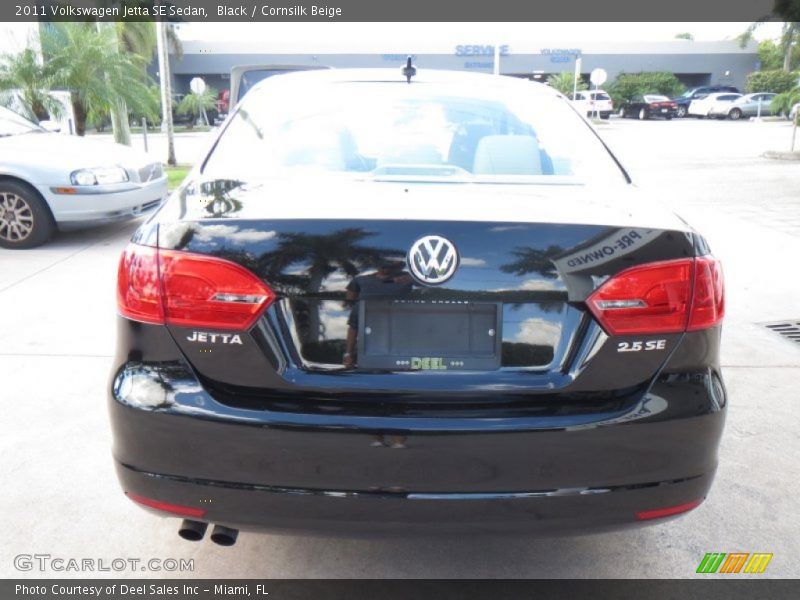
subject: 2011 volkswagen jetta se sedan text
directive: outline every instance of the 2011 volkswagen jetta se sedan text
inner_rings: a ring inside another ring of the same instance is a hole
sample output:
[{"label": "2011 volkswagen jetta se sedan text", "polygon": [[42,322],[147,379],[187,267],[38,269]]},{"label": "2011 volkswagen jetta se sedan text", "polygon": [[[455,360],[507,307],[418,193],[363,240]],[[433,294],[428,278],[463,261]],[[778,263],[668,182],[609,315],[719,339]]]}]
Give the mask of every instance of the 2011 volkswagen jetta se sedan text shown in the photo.
[{"label": "2011 volkswagen jetta se sedan text", "polygon": [[304,531],[347,535],[419,532],[582,532],[657,522],[697,507],[710,492],[727,402],[718,359],[724,294],[721,269],[703,238],[673,213],[639,194],[609,149],[562,95],[540,84],[496,76],[407,70],[321,70],[276,76],[257,85],[232,112],[205,158],[156,214],[139,228],[120,260],[118,281],[119,341],[109,389],[116,465],[123,490],[130,499],[160,514],[186,518],[180,530],[186,539],[201,539],[212,523],[214,542],[232,544],[239,530]]}]

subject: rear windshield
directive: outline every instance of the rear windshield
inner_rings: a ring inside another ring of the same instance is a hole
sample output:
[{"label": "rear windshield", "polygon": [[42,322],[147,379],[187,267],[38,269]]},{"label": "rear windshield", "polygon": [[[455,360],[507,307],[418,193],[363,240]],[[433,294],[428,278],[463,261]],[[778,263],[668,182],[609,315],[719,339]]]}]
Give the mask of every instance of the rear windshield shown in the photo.
[{"label": "rear windshield", "polygon": [[592,99],[595,100],[610,100],[610,96],[608,94],[600,92],[601,93],[592,93]]},{"label": "rear windshield", "polygon": [[563,178],[576,182],[595,180],[625,180],[621,170],[590,128],[564,98],[521,86],[468,87],[419,82],[338,82],[274,84],[270,81],[249,93],[205,162],[203,173],[218,178],[247,179],[323,176],[366,178],[460,180],[479,182],[536,182]]},{"label": "rear windshield", "polygon": [[267,78],[278,74],[282,74],[286,72],[285,68],[280,70],[275,69],[253,69],[242,72],[241,76],[236,101],[242,100],[246,93],[258,83]]}]

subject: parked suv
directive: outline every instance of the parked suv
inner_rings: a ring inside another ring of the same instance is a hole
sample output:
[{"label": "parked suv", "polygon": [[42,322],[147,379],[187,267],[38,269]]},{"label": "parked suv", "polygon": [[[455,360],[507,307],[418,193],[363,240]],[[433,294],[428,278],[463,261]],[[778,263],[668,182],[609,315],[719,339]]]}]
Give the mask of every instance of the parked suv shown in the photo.
[{"label": "parked suv", "polygon": [[573,103],[577,110],[588,117],[598,114],[603,119],[608,119],[613,110],[613,104],[611,98],[605,90],[579,91],[574,98]]},{"label": "parked suv", "polygon": [[738,88],[731,86],[714,85],[692,88],[672,100],[677,104],[676,113],[676,117],[683,117],[687,116],[689,106],[693,100],[702,98],[712,93],[726,92],[735,93],[739,93]]}]

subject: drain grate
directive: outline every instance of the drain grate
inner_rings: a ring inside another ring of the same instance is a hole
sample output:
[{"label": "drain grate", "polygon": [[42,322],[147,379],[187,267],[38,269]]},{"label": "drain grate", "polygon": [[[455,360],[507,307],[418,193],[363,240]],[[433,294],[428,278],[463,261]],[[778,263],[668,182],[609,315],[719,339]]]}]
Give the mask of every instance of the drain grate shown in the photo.
[{"label": "drain grate", "polygon": [[800,344],[800,320],[790,320],[764,324],[766,328],[790,340]]}]

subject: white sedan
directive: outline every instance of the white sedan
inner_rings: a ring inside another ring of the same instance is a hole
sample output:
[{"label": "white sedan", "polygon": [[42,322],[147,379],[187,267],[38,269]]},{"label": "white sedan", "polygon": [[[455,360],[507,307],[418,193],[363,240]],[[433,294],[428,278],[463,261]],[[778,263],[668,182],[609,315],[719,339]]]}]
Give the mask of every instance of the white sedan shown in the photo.
[{"label": "white sedan", "polygon": [[138,216],[157,207],[167,194],[167,179],[160,162],[155,162],[145,154],[124,146],[103,141],[50,133],[9,110],[0,107],[0,246],[8,248],[30,248],[46,242],[55,231],[122,220]]},{"label": "white sedan", "polygon": [[727,114],[727,110],[734,101],[742,97],[743,94],[726,92],[714,93],[692,101],[689,106],[688,111],[688,115],[702,118],[719,114]]}]

